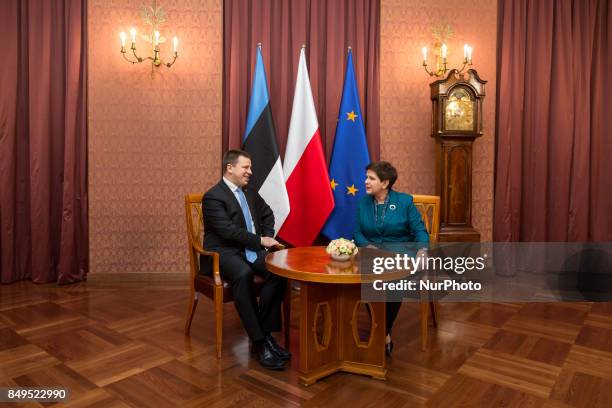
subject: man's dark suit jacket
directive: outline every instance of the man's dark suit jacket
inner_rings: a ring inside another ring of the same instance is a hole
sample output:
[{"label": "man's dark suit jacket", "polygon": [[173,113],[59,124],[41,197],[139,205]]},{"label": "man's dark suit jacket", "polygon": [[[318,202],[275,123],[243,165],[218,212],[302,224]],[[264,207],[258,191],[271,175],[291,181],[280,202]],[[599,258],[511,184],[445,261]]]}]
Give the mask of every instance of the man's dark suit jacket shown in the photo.
[{"label": "man's dark suit jacket", "polygon": [[[257,192],[248,188],[244,191],[255,228],[255,234],[248,232],[242,210],[234,194],[222,179],[221,181],[204,194],[202,203],[204,226],[204,235],[203,244],[205,249],[220,253],[220,265],[225,257],[244,254],[245,248],[255,251],[261,250],[260,237],[274,237],[274,215],[272,210]],[[207,274],[212,274],[212,263],[208,257],[201,257],[200,272]]]}]

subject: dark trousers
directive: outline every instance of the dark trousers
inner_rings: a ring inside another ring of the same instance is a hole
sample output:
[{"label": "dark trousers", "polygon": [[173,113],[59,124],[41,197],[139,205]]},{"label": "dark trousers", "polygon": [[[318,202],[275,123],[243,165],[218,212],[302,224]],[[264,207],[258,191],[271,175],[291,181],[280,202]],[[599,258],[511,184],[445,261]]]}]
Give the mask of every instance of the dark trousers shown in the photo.
[{"label": "dark trousers", "polygon": [[400,309],[402,302],[391,301],[387,301],[386,306],[386,334],[390,334],[394,323],[396,319]]},{"label": "dark trousers", "polygon": [[[250,264],[243,255],[222,256],[220,260],[220,271],[222,278],[232,285],[234,303],[244,327],[252,341],[256,342],[263,340],[266,334],[275,331],[280,331],[282,326],[281,317],[281,306],[284,296],[286,285],[286,279],[273,274],[266,269],[264,259],[267,251],[259,251],[257,260]],[[256,298],[254,287],[254,275],[258,275],[265,279],[260,293],[259,305]]]},{"label": "dark trousers", "polygon": [[[386,321],[385,332],[387,335],[391,334],[392,329],[401,307],[403,298],[407,295],[405,291],[399,292],[394,291],[390,293],[387,293],[386,306]],[[399,283],[401,281],[392,281],[395,283]]]}]

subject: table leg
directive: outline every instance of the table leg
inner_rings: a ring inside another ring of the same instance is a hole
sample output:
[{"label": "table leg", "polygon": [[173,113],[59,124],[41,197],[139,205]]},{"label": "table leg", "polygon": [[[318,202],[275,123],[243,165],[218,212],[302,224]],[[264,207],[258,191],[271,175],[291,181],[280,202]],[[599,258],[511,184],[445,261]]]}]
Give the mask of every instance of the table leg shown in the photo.
[{"label": "table leg", "polygon": [[[368,375],[378,379],[386,379],[386,365],[384,349],[385,339],[385,303],[361,302],[361,290],[360,285],[327,284],[302,282],[300,293],[300,382],[305,385],[311,385],[319,379],[339,371]],[[358,328],[358,313],[360,308],[365,308],[369,317],[369,329],[360,334]]]}]

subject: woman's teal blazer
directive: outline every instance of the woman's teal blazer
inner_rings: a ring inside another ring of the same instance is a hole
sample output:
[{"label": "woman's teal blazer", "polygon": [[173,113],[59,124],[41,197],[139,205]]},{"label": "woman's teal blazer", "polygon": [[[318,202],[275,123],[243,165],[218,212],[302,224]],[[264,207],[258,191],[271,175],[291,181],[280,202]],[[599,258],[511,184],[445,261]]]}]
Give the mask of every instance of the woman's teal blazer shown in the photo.
[{"label": "woman's teal blazer", "polygon": [[375,209],[374,198],[368,194],[361,198],[357,207],[354,234],[354,241],[358,246],[362,246],[396,242],[408,242],[429,243],[429,237],[420,213],[415,206],[411,195],[390,190],[385,213],[384,221],[376,224],[374,214]]}]

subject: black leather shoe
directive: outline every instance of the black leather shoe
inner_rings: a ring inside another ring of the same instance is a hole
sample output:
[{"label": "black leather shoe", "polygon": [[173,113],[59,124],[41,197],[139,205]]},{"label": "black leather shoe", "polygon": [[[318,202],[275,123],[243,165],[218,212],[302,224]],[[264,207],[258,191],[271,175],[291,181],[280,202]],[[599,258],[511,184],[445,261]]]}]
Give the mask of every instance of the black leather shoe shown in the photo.
[{"label": "black leather shoe", "polygon": [[385,344],[385,347],[386,355],[390,356],[393,350],[393,346],[394,347],[392,340],[391,342]]},{"label": "black leather shoe", "polygon": [[268,341],[264,341],[262,344],[255,346],[255,348],[258,358],[259,363],[265,368],[273,370],[283,370],[285,367],[284,363],[269,346]]},{"label": "black leather shoe", "polygon": [[264,343],[268,345],[268,346],[281,360],[285,361],[290,359],[291,357],[291,353],[279,345],[278,344],[275,339],[272,335],[267,335],[264,341]]}]

